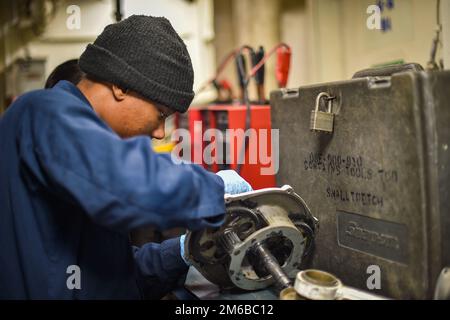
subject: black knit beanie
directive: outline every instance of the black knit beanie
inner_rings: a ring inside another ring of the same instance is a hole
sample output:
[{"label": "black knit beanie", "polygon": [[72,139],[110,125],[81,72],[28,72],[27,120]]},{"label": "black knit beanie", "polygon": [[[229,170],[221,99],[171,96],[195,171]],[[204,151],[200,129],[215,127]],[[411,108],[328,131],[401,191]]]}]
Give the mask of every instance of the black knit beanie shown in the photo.
[{"label": "black knit beanie", "polygon": [[194,96],[193,89],[193,70],[189,54],[183,41],[178,35],[168,20],[162,17],[140,16],[134,15],[118,23],[108,25],[97,38],[93,44],[89,44],[79,60],[81,70],[97,79],[115,84],[125,89],[129,89],[136,92],[150,100],[161,104],[179,112],[186,112]]}]

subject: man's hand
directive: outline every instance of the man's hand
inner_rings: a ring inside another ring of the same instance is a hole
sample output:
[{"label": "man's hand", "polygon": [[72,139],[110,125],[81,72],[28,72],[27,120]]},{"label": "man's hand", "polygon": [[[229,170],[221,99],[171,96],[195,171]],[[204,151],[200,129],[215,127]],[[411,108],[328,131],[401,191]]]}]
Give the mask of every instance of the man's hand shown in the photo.
[{"label": "man's hand", "polygon": [[[250,184],[240,176],[238,175],[236,171],[232,170],[224,170],[217,172],[217,175],[221,177],[224,182],[225,188],[225,194],[237,194],[247,192],[253,190]],[[185,254],[184,250],[185,234],[180,236],[179,245],[180,243],[180,254],[185,263],[189,266],[191,265],[184,255]]]},{"label": "man's hand", "polygon": [[253,190],[250,184],[239,175],[236,171],[232,170],[224,170],[217,172],[217,175],[221,177],[224,182],[225,186],[225,193],[228,194],[237,194],[246,192],[251,191]]}]

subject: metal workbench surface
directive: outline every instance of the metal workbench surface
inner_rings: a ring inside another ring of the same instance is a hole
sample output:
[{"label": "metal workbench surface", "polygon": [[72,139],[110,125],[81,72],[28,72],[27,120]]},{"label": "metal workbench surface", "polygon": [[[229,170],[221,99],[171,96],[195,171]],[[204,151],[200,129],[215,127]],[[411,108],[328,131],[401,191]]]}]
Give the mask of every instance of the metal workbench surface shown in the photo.
[{"label": "metal workbench surface", "polygon": [[175,291],[175,295],[182,300],[190,300],[194,299],[207,300],[277,300],[278,297],[275,291],[271,288],[250,292],[236,289],[234,290],[220,290],[219,287],[208,281],[198,270],[193,267],[191,267],[188,272],[184,287]]}]

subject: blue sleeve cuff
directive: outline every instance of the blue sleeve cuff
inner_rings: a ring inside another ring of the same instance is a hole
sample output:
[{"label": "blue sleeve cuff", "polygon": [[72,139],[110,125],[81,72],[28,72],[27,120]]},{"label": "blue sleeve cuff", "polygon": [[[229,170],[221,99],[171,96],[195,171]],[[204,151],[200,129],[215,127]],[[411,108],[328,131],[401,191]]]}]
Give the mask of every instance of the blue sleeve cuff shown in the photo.
[{"label": "blue sleeve cuff", "polygon": [[143,276],[156,276],[164,281],[166,281],[173,276],[177,276],[181,273],[186,272],[187,266],[182,258],[180,250],[180,238],[175,238],[164,241],[160,244],[152,243],[148,243],[135,251],[135,259],[140,268],[141,272]]}]

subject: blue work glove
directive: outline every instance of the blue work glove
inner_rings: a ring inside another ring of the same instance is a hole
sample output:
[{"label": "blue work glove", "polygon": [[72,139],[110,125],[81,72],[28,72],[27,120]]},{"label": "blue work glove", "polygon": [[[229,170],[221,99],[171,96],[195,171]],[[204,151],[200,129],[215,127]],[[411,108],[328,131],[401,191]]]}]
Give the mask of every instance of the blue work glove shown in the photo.
[{"label": "blue work glove", "polygon": [[184,250],[184,246],[186,234],[184,234],[180,236],[180,254],[183,260],[187,266],[191,266],[191,265],[186,259],[184,255],[185,251]]},{"label": "blue work glove", "polygon": [[223,170],[216,173],[216,174],[221,177],[224,182],[225,188],[225,193],[228,194],[237,194],[246,192],[251,191],[253,190],[250,184],[241,177],[236,171],[232,170]]}]

